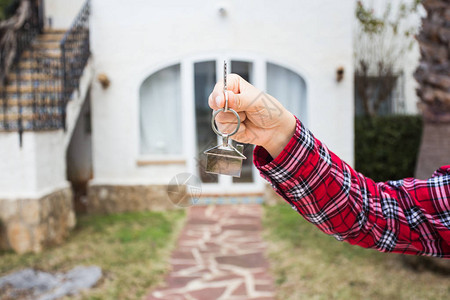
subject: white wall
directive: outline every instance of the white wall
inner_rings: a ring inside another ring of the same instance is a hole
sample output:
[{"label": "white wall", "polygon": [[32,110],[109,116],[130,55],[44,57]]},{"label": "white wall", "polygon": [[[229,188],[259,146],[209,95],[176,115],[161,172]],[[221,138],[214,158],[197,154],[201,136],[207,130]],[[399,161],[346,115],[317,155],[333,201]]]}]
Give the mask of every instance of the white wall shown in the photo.
[{"label": "white wall", "polygon": [[79,90],[75,90],[70,101],[67,106],[66,111],[66,131],[61,130],[46,131],[24,132],[22,147],[20,147],[19,140],[19,136],[17,132],[0,132],[0,173],[0,199],[38,198],[56,190],[67,187],[69,184],[66,178],[66,151],[79,114],[87,94],[93,76],[92,65],[89,61],[80,80],[80,85]]},{"label": "white wall", "polygon": [[72,23],[85,2],[87,0],[44,0],[44,11],[46,19],[46,24],[48,27],[48,18],[51,18],[52,22],[52,28],[59,29],[65,29],[69,28]]},{"label": "white wall", "polygon": [[[322,139],[330,148],[349,163],[353,163],[353,97],[352,30],[354,15],[354,0],[318,0],[244,1],[233,0],[225,1],[164,1],[134,0],[127,1],[113,0],[92,0],[91,32],[92,50],[97,74],[104,73],[111,79],[111,86],[103,90],[97,82],[93,84],[92,95],[93,145],[94,177],[96,182],[119,183],[133,183],[142,182],[167,183],[172,176],[187,169],[184,165],[138,167],[139,131],[138,122],[139,84],[148,76],[159,68],[173,63],[220,54],[227,56],[240,55],[248,57],[259,56],[284,65],[300,73],[307,83],[309,126],[318,138]],[[335,79],[336,69],[341,65],[346,69],[343,82],[337,83]],[[222,6],[228,11],[225,17],[221,16],[218,10]],[[194,157],[185,157],[190,161]]]},{"label": "white wall", "polygon": [[62,142],[64,134],[63,129],[58,131],[38,132],[25,132],[23,135],[23,144],[21,149],[19,145],[19,137],[18,133],[0,133],[0,154],[4,159],[0,159],[0,198],[5,199],[28,198],[36,198],[61,188],[67,187],[68,183],[65,179],[65,149]]}]

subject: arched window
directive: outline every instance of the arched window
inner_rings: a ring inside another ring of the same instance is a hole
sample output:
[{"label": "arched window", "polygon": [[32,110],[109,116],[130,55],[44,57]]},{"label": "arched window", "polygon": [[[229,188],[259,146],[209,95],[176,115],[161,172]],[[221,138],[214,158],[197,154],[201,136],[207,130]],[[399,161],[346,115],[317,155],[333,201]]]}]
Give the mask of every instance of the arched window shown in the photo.
[{"label": "arched window", "polygon": [[305,124],[307,124],[307,112],[306,89],[306,84],[303,78],[296,73],[288,69],[272,63],[267,63],[267,92],[281,102],[283,106],[295,115]]},{"label": "arched window", "polygon": [[176,64],[158,71],[147,78],[142,84],[140,88],[140,153],[145,155],[148,154],[170,154],[174,155],[182,153],[181,132],[182,132],[181,115],[181,93],[180,70],[180,64]]}]

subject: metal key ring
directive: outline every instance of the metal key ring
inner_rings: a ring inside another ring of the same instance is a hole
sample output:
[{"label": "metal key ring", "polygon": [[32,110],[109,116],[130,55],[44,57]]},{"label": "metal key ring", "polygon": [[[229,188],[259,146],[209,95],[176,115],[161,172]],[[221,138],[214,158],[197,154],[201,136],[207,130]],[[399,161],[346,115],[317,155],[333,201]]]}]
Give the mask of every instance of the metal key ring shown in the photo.
[{"label": "metal key ring", "polygon": [[226,110],[223,108],[222,108],[218,110],[213,112],[211,123],[213,131],[218,135],[222,137],[225,137],[223,136],[229,137],[233,135],[239,130],[240,126],[240,119],[239,115],[234,109],[228,108],[228,111],[233,112],[237,119],[237,126],[233,132],[229,134],[224,134],[219,131],[216,127],[215,123],[215,119],[218,113],[219,113]]}]

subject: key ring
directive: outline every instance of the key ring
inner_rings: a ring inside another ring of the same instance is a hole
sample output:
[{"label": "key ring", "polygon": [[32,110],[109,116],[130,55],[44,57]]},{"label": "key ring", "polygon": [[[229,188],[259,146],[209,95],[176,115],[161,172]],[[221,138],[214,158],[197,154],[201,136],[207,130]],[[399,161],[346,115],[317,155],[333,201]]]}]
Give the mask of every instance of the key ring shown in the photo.
[{"label": "key ring", "polygon": [[[224,63],[224,86],[223,90],[225,98],[225,107],[213,112],[213,114],[211,122],[212,128],[215,133],[223,138],[224,145],[225,147],[228,143],[228,138],[233,135],[239,130],[240,124],[240,118],[238,113],[234,110],[229,108],[228,104],[227,81],[227,65],[225,60]],[[215,124],[215,119],[218,113],[223,112],[221,111],[226,112],[231,111],[236,116],[237,120],[237,126],[233,132],[229,134],[224,134],[218,130],[218,129]]]},{"label": "key ring", "polygon": [[233,112],[237,119],[237,125],[234,131],[229,134],[224,134],[218,130],[215,124],[215,119],[218,113],[225,111],[224,108],[222,108],[218,110],[213,112],[211,123],[213,131],[218,135],[222,137],[229,137],[235,134],[239,130],[240,126],[240,118],[238,113],[233,109],[230,109],[229,107],[228,111]]}]

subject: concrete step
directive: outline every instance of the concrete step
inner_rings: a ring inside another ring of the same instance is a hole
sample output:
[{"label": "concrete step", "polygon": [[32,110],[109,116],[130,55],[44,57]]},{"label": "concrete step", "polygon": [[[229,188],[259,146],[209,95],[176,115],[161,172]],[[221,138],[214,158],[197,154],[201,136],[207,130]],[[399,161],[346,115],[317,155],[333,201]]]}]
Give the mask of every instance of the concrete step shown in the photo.
[{"label": "concrete step", "polygon": [[48,49],[44,50],[40,49],[39,51],[29,51],[31,50],[24,51],[21,57],[21,61],[25,60],[36,59],[60,59],[61,57],[61,51],[58,47],[58,49]]},{"label": "concrete step", "polygon": [[[23,107],[28,106],[58,106],[59,104],[59,100],[58,100],[53,97],[47,97],[37,97],[37,99],[8,99],[6,102],[6,106],[9,108],[16,107],[20,106],[19,105]],[[0,109],[4,109],[4,101],[1,97],[0,100]]]},{"label": "concrete step", "polygon": [[[59,122],[60,123],[61,122],[61,118],[56,119],[52,117],[51,122],[50,122],[43,120],[22,120],[22,131],[25,132],[35,132],[37,131],[33,125],[44,124],[48,125],[46,127],[42,126],[41,125],[40,130],[52,130],[60,128],[60,126],[56,126],[55,124]],[[17,121],[7,122],[9,126],[7,129],[4,124],[0,121],[0,132],[17,132],[18,130],[18,125]],[[50,125],[53,124],[53,126]]]},{"label": "concrete step", "polygon": [[[33,69],[42,69],[43,67],[44,62],[42,62],[40,63],[35,60],[23,60],[25,61],[20,61],[18,65],[22,70]],[[56,68],[60,66],[60,61],[58,60],[55,60],[47,62],[49,63],[53,66],[52,67]]]},{"label": "concrete step", "polygon": [[42,34],[37,37],[37,41],[42,42],[61,41],[65,33],[66,32],[49,32]]},{"label": "concrete step", "polygon": [[46,34],[63,34],[63,36],[68,29],[58,29],[48,28],[44,28],[43,31],[44,36]]},{"label": "concrete step", "polygon": [[58,41],[49,41],[47,42],[34,42],[32,45],[33,48],[36,49],[59,49],[60,47],[60,42]]},{"label": "concrete step", "polygon": [[8,79],[10,82],[15,81],[19,78],[20,81],[30,81],[35,80],[39,81],[54,80],[58,80],[58,78],[55,78],[55,76],[47,74],[41,73],[21,72],[19,76],[20,77],[17,77],[17,73],[14,72],[9,74]]},{"label": "concrete step", "polygon": [[[30,120],[37,119],[38,115],[37,113],[33,114],[34,113],[28,113],[20,115],[19,113],[9,113],[6,119],[8,120],[6,121],[18,121],[21,116],[22,120]],[[3,118],[2,114],[1,116],[0,114],[0,120],[4,119]]]},{"label": "concrete step", "polygon": [[[53,113],[39,114],[35,114],[26,114],[22,115],[22,127],[21,125],[23,131],[36,131],[36,126],[42,130],[60,128],[59,126],[54,126],[61,122],[62,118],[61,114],[57,113]],[[17,132],[19,128],[19,114],[16,114],[9,116],[9,114],[5,120],[4,115],[0,114],[0,132]]]},{"label": "concrete step", "polygon": [[34,86],[30,84],[26,85],[21,85],[17,86],[16,84],[14,84],[6,86],[6,88],[0,88],[0,96],[6,89],[6,93],[14,93],[20,92],[21,94],[34,93],[41,93],[62,92],[62,89],[63,90],[61,86],[44,86],[42,85]]},{"label": "concrete step", "polygon": [[6,119],[13,121],[17,119],[20,114],[19,112],[21,111],[23,116],[27,116],[26,119],[34,119],[39,118],[43,116],[52,116],[60,114],[60,107],[56,106],[24,106],[20,107],[13,107],[5,109],[0,107],[0,122],[4,116],[6,111]]}]

